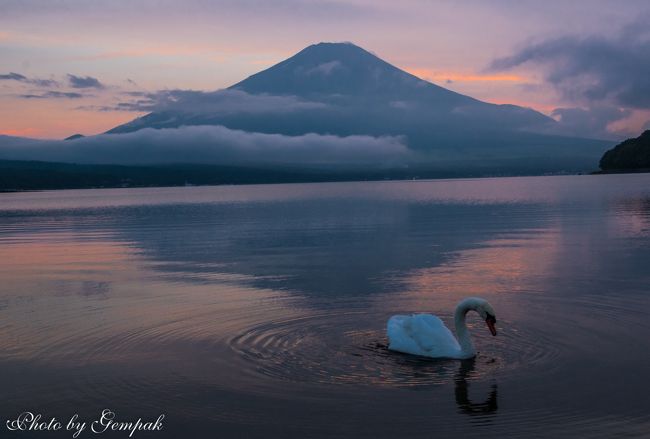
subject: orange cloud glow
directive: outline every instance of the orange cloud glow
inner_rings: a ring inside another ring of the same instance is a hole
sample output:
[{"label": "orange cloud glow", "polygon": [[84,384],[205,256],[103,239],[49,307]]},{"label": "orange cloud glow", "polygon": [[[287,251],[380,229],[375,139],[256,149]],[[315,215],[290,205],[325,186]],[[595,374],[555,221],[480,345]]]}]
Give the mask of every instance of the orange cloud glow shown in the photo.
[{"label": "orange cloud glow", "polygon": [[611,123],[607,127],[607,129],[612,132],[616,132],[626,136],[632,137],[632,136],[636,137],[639,133],[644,131],[647,127],[650,120],[650,110],[634,110],[628,117]]},{"label": "orange cloud glow", "polygon": [[537,111],[550,115],[557,107],[557,105],[546,105],[535,102],[520,101],[513,99],[491,99],[487,98],[489,99],[484,99],[484,101],[495,104],[500,105],[515,105],[526,108],[531,108]]},{"label": "orange cloud glow", "polygon": [[113,112],[106,112],[78,109],[79,102],[61,102],[43,99],[39,100],[7,99],[5,103],[10,104],[5,107],[0,107],[0,119],[4,126],[0,130],[0,134],[15,136],[37,138],[64,138],[72,134],[79,133],[86,135],[97,134],[140,116],[145,113]]},{"label": "orange cloud glow", "polygon": [[527,79],[521,76],[512,74],[494,74],[486,75],[446,72],[441,72],[423,68],[405,68],[406,71],[418,77],[435,82],[444,82],[448,80],[456,82],[527,82]]},{"label": "orange cloud glow", "polygon": [[42,134],[40,129],[35,128],[23,128],[21,129],[0,129],[0,135],[12,136],[21,137],[36,137]]}]

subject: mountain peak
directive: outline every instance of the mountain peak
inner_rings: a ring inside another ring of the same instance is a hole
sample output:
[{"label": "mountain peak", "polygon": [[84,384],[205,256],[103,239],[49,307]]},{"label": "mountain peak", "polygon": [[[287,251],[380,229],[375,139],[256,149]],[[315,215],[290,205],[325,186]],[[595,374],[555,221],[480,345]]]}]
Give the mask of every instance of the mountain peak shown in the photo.
[{"label": "mountain peak", "polygon": [[364,49],[350,42],[335,43],[322,42],[308,46],[293,56],[232,86],[231,89],[238,89],[254,94],[293,95],[308,98],[320,95],[376,96],[390,94],[405,96],[423,92],[422,87],[434,88],[439,94],[449,97],[457,94],[422,80],[386,62]]},{"label": "mountain peak", "polygon": [[316,53],[321,56],[329,54],[339,54],[350,53],[358,55],[367,54],[376,57],[361,47],[349,41],[343,42],[320,42],[308,46],[296,54],[297,55],[301,53],[308,53],[312,54]]},{"label": "mountain peak", "polygon": [[330,42],[322,41],[324,42],[315,43],[308,46],[304,50],[321,49],[330,47],[347,49],[352,48],[358,50],[366,51],[364,49],[350,41],[334,42]]}]

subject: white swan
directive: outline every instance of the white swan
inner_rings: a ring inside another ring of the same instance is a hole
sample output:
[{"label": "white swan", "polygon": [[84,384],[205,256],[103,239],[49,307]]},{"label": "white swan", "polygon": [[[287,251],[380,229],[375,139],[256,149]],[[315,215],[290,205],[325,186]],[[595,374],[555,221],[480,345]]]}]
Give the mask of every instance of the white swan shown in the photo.
[{"label": "white swan", "polygon": [[395,351],[434,358],[467,359],[475,357],[476,353],[465,320],[468,311],[474,310],[485,320],[492,335],[496,336],[496,320],[495,313],[492,307],[484,298],[469,297],[461,301],[456,308],[454,318],[458,341],[438,317],[430,314],[398,315],[392,316],[387,322],[387,333],[389,341],[388,349]]}]

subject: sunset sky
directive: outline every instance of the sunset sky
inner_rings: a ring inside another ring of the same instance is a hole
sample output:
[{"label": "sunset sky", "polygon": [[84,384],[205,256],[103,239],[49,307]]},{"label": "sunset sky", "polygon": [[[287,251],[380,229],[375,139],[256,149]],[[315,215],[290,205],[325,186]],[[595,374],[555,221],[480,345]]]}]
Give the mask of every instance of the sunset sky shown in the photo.
[{"label": "sunset sky", "polygon": [[130,1],[0,0],[0,134],[41,138],[62,138],[74,133],[97,134],[143,114],[118,104],[133,101],[135,92],[177,89],[214,90],[227,87],[296,53],[304,47],[320,41],[351,41],[402,69],[449,89],[494,103],[511,103],[530,107],[577,126],[577,131],[593,133],[593,137],[622,137],[636,135],[650,124],[650,5],[647,0],[606,1],[602,0],[576,1],[386,1],[380,0],[320,1],[294,0],[167,1],[163,0]]}]

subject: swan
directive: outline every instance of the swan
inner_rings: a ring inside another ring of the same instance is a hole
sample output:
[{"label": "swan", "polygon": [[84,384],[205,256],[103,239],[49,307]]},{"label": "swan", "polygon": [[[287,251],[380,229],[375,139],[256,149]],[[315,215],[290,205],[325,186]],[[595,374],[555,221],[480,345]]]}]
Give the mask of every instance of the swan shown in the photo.
[{"label": "swan", "polygon": [[484,299],[476,297],[470,297],[461,301],[456,307],[454,318],[458,341],[438,316],[429,314],[395,315],[388,320],[387,327],[387,333],[389,344],[388,349],[404,353],[434,358],[469,359],[477,356],[465,321],[467,313],[471,310],[476,311],[485,321],[492,335],[496,336],[496,317],[492,306]]}]

